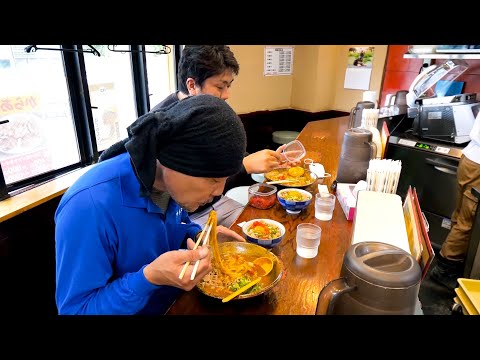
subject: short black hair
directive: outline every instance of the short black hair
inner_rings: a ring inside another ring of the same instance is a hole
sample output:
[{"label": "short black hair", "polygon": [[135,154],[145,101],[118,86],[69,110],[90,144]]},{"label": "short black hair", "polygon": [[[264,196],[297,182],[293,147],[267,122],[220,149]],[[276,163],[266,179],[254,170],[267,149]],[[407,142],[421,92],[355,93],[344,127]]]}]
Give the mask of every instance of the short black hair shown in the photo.
[{"label": "short black hair", "polygon": [[239,70],[239,65],[233,53],[227,45],[186,45],[181,54],[178,67],[178,89],[188,95],[188,90],[186,84],[187,78],[193,78],[198,85],[202,87],[205,80],[213,76],[221,74],[227,69],[231,69],[234,74],[238,76]]}]

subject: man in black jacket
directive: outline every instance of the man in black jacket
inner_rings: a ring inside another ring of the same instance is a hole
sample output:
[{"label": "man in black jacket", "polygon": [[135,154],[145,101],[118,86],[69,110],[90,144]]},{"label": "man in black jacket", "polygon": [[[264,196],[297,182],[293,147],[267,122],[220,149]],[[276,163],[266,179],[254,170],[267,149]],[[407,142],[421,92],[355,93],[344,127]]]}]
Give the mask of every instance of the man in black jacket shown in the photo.
[{"label": "man in black jacket", "polygon": [[[235,77],[239,72],[239,65],[233,53],[227,45],[188,45],[183,49],[178,68],[178,90],[167,97],[150,110],[154,112],[167,107],[187,97],[203,94],[209,94],[225,100],[229,98],[231,86]],[[228,178],[224,193],[233,187],[253,183],[250,174],[267,172],[277,168],[285,168],[296,165],[297,162],[286,162],[281,152],[285,146],[281,145],[276,151],[265,149],[251,154],[245,153],[243,161],[243,166],[240,172]],[[227,227],[231,226],[241,212],[244,206],[236,201],[224,196],[218,196],[210,203],[203,206],[190,214],[190,218],[201,225],[205,223],[211,209],[216,210],[218,223]],[[124,145],[128,138],[114,144],[101,154],[99,161],[103,161],[125,151]]]}]

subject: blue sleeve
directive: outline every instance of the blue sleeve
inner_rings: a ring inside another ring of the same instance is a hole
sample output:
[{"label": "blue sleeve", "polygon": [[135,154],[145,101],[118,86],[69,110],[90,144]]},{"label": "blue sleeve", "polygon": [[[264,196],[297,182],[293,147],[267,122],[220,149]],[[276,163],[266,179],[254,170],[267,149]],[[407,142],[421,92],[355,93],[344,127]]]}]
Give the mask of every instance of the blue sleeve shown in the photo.
[{"label": "blue sleeve", "polygon": [[113,264],[116,244],[106,229],[105,225],[109,220],[104,213],[97,212],[89,190],[83,190],[66,201],[61,201],[55,215],[56,267],[56,301],[59,314],[135,314],[144,307],[153,291],[159,287],[148,282],[143,273],[143,267],[136,272],[129,273],[113,281],[109,280],[114,276]]},{"label": "blue sleeve", "polygon": [[193,222],[191,220],[188,215],[188,211],[182,210],[182,219],[181,221],[186,224],[189,225],[186,233],[186,237],[184,243],[186,249],[186,242],[187,238],[190,238],[194,241],[196,241],[196,236],[200,231],[201,233],[202,229],[200,225]]}]

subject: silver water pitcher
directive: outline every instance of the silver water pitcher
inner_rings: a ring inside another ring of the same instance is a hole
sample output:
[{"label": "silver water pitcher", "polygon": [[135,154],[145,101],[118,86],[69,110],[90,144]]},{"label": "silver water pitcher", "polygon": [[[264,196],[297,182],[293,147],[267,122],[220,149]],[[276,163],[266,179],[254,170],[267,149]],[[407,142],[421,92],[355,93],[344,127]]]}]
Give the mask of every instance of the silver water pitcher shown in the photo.
[{"label": "silver water pitcher", "polygon": [[363,128],[349,128],[344,134],[337,174],[336,183],[356,183],[361,180],[365,181],[370,160],[376,158],[377,149],[376,145],[372,140],[373,135],[371,131]]}]

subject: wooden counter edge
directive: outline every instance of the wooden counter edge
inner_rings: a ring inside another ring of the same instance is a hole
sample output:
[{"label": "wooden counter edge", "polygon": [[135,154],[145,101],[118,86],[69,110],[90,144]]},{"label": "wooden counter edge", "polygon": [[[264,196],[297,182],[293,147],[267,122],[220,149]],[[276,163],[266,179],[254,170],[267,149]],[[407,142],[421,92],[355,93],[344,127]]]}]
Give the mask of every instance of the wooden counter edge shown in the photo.
[{"label": "wooden counter edge", "polygon": [[45,183],[19,194],[6,199],[0,202],[0,223],[48,201],[58,196],[60,196],[83,174],[94,165],[91,165],[68,173],[53,179]]}]

